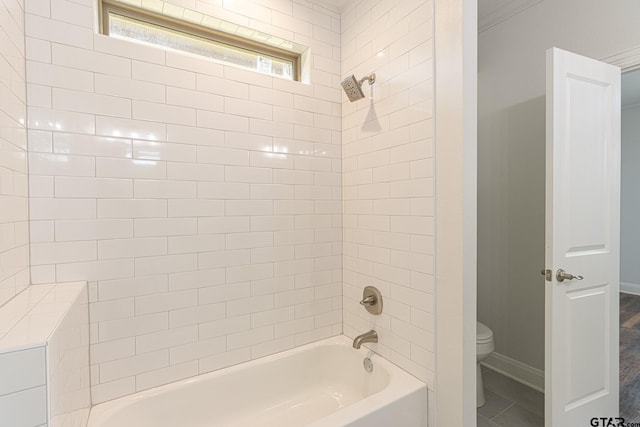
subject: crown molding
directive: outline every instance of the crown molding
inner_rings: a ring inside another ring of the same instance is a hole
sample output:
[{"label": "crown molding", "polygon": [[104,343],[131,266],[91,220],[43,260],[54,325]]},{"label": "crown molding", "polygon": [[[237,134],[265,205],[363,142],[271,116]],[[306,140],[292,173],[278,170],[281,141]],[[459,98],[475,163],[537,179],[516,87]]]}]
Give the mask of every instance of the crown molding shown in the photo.
[{"label": "crown molding", "polygon": [[601,59],[601,61],[620,67],[624,71],[631,71],[640,68],[640,45],[635,47],[621,52]]},{"label": "crown molding", "polygon": [[489,14],[480,18],[478,24],[478,31],[482,32],[504,21],[542,1],[543,0],[513,0]]}]

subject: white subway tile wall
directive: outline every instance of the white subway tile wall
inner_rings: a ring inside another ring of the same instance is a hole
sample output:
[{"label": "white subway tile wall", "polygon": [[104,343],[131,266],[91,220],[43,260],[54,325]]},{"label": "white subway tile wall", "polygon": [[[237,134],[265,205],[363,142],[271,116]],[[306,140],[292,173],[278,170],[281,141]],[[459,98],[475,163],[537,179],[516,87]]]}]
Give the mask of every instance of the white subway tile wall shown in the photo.
[{"label": "white subway tile wall", "polygon": [[[433,391],[434,355],[434,258],[433,109],[433,3],[421,0],[381,0],[372,5],[365,0],[351,2],[342,13],[342,76],[353,74],[358,78],[376,72],[376,83],[372,86],[365,82],[362,90],[371,98],[349,103],[345,97],[342,105],[344,225],[344,333],[351,337],[375,328],[379,335],[379,343],[370,345],[374,350],[427,383]],[[362,297],[362,289],[369,284],[378,287],[383,294],[384,310],[381,316],[370,315],[358,303]]]},{"label": "white subway tile wall", "polygon": [[[0,0],[0,307],[30,284],[29,267],[28,179],[27,154],[26,103],[24,21],[24,0]],[[38,89],[34,88],[35,101],[42,101]]]},{"label": "white subway tile wall", "polygon": [[301,0],[258,0],[238,2],[175,0],[168,2],[309,46],[310,84],[263,76],[191,55],[109,38],[95,33],[96,0],[26,0],[26,41],[31,185],[32,279],[34,283],[80,280],[90,281],[91,363],[93,404],[342,333],[342,213],[341,169],[340,14]]},{"label": "white subway tile wall", "polygon": [[[47,348],[47,376],[49,419],[48,427],[85,427],[88,420],[91,404],[90,389],[91,385],[90,376],[89,330],[88,289],[85,283],[82,283],[81,290],[77,292],[77,287],[73,285],[73,290],[68,293],[77,297],[71,299],[62,295],[55,300],[61,304],[65,299],[71,300],[64,315],[49,338]],[[60,292],[64,292],[64,285],[56,285]]]}]

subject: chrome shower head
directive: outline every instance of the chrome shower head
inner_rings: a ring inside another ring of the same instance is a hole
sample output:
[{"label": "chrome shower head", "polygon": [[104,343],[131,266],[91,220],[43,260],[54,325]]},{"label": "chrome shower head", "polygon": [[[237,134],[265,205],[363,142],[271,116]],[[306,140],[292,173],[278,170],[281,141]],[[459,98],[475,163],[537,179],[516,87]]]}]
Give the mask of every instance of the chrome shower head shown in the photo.
[{"label": "chrome shower head", "polygon": [[356,101],[365,97],[365,96],[362,90],[362,83],[366,80],[368,80],[370,85],[375,82],[375,73],[370,74],[372,75],[367,76],[362,79],[358,81],[354,75],[347,77],[341,81],[341,85],[350,101],[351,102]]}]

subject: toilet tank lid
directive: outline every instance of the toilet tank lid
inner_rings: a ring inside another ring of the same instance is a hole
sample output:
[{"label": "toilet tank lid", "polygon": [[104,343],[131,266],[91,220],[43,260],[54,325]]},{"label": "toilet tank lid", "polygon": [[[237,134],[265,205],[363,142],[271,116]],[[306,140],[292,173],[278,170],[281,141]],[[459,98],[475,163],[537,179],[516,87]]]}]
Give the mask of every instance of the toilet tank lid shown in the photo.
[{"label": "toilet tank lid", "polygon": [[476,334],[477,340],[484,340],[492,338],[493,334],[491,329],[485,325],[479,322],[477,322],[477,330]]}]

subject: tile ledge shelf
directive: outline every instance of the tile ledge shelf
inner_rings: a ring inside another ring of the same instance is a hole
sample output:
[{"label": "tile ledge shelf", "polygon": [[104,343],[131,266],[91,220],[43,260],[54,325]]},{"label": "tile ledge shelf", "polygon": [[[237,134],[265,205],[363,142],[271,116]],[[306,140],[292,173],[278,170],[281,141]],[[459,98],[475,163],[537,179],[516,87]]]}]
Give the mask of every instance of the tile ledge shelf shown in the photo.
[{"label": "tile ledge shelf", "polygon": [[83,293],[87,285],[85,281],[75,282],[38,285],[31,285],[0,308],[0,353],[22,350],[46,345],[60,323],[76,301]]}]

